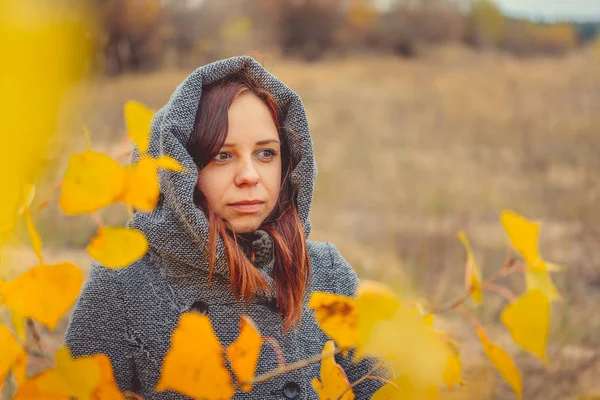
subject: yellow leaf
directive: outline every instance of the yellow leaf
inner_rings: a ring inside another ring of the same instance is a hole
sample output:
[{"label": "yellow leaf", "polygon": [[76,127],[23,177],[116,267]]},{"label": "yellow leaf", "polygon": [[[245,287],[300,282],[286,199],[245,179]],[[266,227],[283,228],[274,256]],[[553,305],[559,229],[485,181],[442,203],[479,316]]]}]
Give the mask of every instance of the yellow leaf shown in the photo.
[{"label": "yellow leaf", "polygon": [[464,246],[467,253],[467,262],[470,266],[469,271],[470,273],[468,279],[471,289],[471,296],[477,304],[481,303],[482,299],[482,275],[480,269],[476,263],[473,251],[471,246],[465,233],[462,230],[458,235],[460,239]]},{"label": "yellow leaf", "polygon": [[30,238],[32,246],[40,263],[43,264],[42,247],[42,241],[32,221],[30,211],[28,207],[27,207],[24,212],[28,231]]},{"label": "yellow leaf", "polygon": [[[253,378],[259,358],[262,342],[262,338],[260,334],[253,323],[248,317],[242,316],[241,321],[240,333],[238,339],[227,348],[227,355],[230,361],[232,368],[238,379],[238,382],[247,382]],[[242,385],[242,390],[246,392],[250,392],[253,385]]]},{"label": "yellow leaf", "polygon": [[501,321],[509,330],[515,343],[534,354],[546,363],[547,359],[546,348],[547,343],[549,326],[550,312],[550,302],[546,295],[539,289],[534,289],[528,291],[523,295],[512,303],[506,306],[501,315]]},{"label": "yellow leaf", "polygon": [[154,111],[148,108],[139,102],[135,101],[128,101],[124,107],[125,120],[128,136],[133,140],[141,154],[146,154],[148,150],[151,123]]},{"label": "yellow leaf", "polygon": [[553,283],[549,273],[547,270],[540,269],[526,268],[525,272],[526,286],[529,291],[539,289],[544,293],[550,302],[561,299],[561,297]]},{"label": "yellow leaf", "polygon": [[12,370],[17,379],[19,386],[23,384],[25,377],[25,372],[22,367],[26,364],[27,358],[27,354],[21,347],[10,331],[6,326],[0,324],[0,386],[5,379],[9,371]]},{"label": "yellow leaf", "polygon": [[315,310],[315,318],[322,330],[337,343],[340,347],[345,349],[356,345],[356,313],[354,300],[348,297],[324,292],[313,292],[309,302],[308,307]]},{"label": "yellow leaf", "polygon": [[501,213],[501,221],[513,247],[523,258],[529,267],[536,268],[545,269],[544,262],[540,255],[538,245],[539,234],[541,229],[541,224],[538,222],[533,222],[510,210],[506,210]]},{"label": "yellow leaf", "polygon": [[146,254],[148,247],[148,243],[144,234],[140,230],[122,227],[101,227],[98,231],[97,236],[93,238],[86,249],[90,256],[106,267],[113,269],[124,268],[135,262]]},{"label": "yellow leaf", "polygon": [[178,161],[171,157],[166,155],[162,155],[155,159],[158,167],[167,170],[169,170],[177,172],[185,172],[186,170]]},{"label": "yellow leaf", "polygon": [[[18,211],[22,204],[21,194],[24,185],[35,182],[43,168],[48,165],[48,155],[55,141],[59,111],[67,117],[69,112],[79,112],[72,102],[66,102],[66,94],[83,75],[91,48],[91,42],[85,33],[90,31],[81,18],[82,14],[78,10],[85,7],[64,7],[37,0],[25,2],[0,0],[0,38],[5,38],[2,42],[2,61],[0,65],[0,129],[3,144],[0,149],[0,181],[2,185],[2,194],[0,198],[0,243],[10,234],[18,217]],[[43,59],[43,69],[39,62]]]},{"label": "yellow leaf", "polygon": [[125,183],[125,173],[122,167],[114,160],[105,154],[91,151],[87,151],[83,153],[73,155],[70,160],[62,183],[59,204],[63,212],[68,215],[73,215],[93,212],[107,206],[115,201],[123,191]]},{"label": "yellow leaf", "polygon": [[31,268],[12,281],[5,284],[3,290],[6,305],[11,311],[14,320],[21,320],[25,318],[31,318],[45,325],[48,329],[53,330],[64,315],[74,303],[80,292],[83,279],[83,274],[77,267],[70,263],[62,263],[54,265],[42,265]]},{"label": "yellow leaf", "polygon": [[355,360],[362,357],[364,346],[368,339],[375,325],[380,322],[391,319],[396,313],[400,307],[400,303],[396,295],[388,286],[374,281],[365,280],[360,283],[357,289],[357,298],[355,301],[357,316],[356,330],[357,332],[357,348],[355,354]]},{"label": "yellow leaf", "polygon": [[420,388],[443,383],[443,375],[446,365],[449,349],[436,332],[426,325],[428,321],[401,303],[390,288],[381,284],[365,281],[359,285],[357,292],[358,296],[356,300],[358,317],[357,322],[357,329],[359,333],[355,358],[360,358],[364,354],[385,359],[391,363],[394,371],[399,374],[405,374],[412,384]]},{"label": "yellow leaf", "polygon": [[209,317],[191,312],[182,315],[178,326],[172,336],[171,346],[164,359],[161,376],[155,391],[173,390],[193,398],[211,399],[229,399],[235,394],[231,381],[231,376],[225,367],[222,347],[212,328]]},{"label": "yellow leaf", "polygon": [[506,381],[511,387],[515,393],[518,399],[522,399],[522,380],[520,372],[509,354],[503,349],[489,340],[481,329],[477,329],[477,333],[482,345],[485,354]]},{"label": "yellow leaf", "polygon": [[465,386],[462,377],[462,367],[460,359],[460,354],[459,349],[457,343],[452,340],[450,340],[447,342],[450,349],[446,363],[444,374],[444,382],[450,389],[455,383],[461,386]]},{"label": "yellow leaf", "polygon": [[[322,353],[325,357],[321,360],[320,381],[313,377],[312,384],[319,397],[319,400],[336,400],[344,392],[340,400],[353,400],[355,397],[352,389],[345,390],[350,386],[346,375],[342,367],[336,363],[333,353],[335,349],[333,340],[325,343]],[[329,354],[328,357],[324,355]]]},{"label": "yellow leaf", "polygon": [[126,182],[125,189],[120,198],[125,203],[131,205],[134,209],[146,212],[152,211],[156,206],[160,190],[159,185],[157,164],[155,159],[145,156],[139,159],[137,163],[126,167]]},{"label": "yellow leaf", "polygon": [[80,400],[92,399],[103,400],[121,400],[123,397],[116,384],[110,361],[105,354],[97,354],[90,356],[73,359],[70,354],[68,348],[63,346],[57,350],[55,355],[56,367],[42,372],[29,380],[18,390],[14,400],[26,400],[36,398],[52,400],[66,399],[74,397]]}]

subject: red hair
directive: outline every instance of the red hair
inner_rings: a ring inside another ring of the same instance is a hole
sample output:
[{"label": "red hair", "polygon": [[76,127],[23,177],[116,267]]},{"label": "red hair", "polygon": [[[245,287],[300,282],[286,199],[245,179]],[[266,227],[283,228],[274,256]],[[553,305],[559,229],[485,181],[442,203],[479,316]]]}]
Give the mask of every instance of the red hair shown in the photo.
[{"label": "red hair", "polygon": [[[282,181],[278,200],[273,210],[259,228],[269,233],[274,243],[274,262],[273,277],[275,282],[276,298],[280,312],[284,320],[284,331],[299,322],[302,314],[302,302],[310,275],[310,263],[302,224],[298,215],[295,192],[288,177],[295,166],[283,133],[292,134],[281,125],[281,114],[278,104],[272,95],[244,74],[240,73],[223,79],[203,88],[192,134],[187,145],[187,150],[201,170],[218,154],[226,139],[228,130],[228,110],[232,103],[240,94],[249,91],[257,96],[267,105],[279,134],[281,144],[282,166]],[[196,187],[194,194],[194,202],[207,216],[209,223],[209,283],[212,276],[216,252],[217,234],[221,236],[230,268],[231,286],[233,293],[237,299],[245,299],[248,303],[259,290],[269,288],[260,272],[252,263],[255,257],[251,244],[243,240],[233,230],[230,224],[218,216],[209,205],[201,191]]]}]

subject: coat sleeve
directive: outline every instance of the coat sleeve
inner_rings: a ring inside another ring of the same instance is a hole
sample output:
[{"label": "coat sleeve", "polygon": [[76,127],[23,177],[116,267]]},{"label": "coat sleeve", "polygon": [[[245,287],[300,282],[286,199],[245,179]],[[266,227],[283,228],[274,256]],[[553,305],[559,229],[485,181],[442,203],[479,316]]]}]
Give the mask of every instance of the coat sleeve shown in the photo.
[{"label": "coat sleeve", "polygon": [[[359,280],[354,270],[343,257],[332,243],[328,243],[332,264],[332,272],[333,270],[332,282],[334,282],[334,293],[351,297],[355,297]],[[365,357],[355,364],[352,360],[354,352],[350,351],[346,357],[341,354],[336,355],[336,360],[342,367],[345,371],[351,384],[369,373],[376,364],[377,360],[370,357]],[[366,379],[353,388],[357,400],[368,399],[380,388],[385,384],[382,381],[373,379]],[[371,374],[384,378],[389,379],[384,370],[382,368]]]},{"label": "coat sleeve", "polygon": [[119,271],[112,271],[94,263],[91,268],[88,278],[76,303],[67,328],[65,339],[65,343],[74,358],[100,353],[106,354],[111,362],[114,375],[120,390],[133,392],[138,388],[134,387],[135,371],[130,348],[127,342],[127,322],[124,310],[125,306],[122,289],[116,275]]}]

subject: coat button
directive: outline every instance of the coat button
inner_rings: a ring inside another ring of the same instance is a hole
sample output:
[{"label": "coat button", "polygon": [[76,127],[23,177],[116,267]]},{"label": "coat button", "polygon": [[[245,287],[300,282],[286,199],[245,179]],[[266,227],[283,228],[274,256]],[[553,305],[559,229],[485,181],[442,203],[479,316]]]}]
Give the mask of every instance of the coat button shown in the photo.
[{"label": "coat button", "polygon": [[191,310],[203,315],[207,314],[207,304],[203,301],[199,300],[195,302],[194,302],[191,307]]},{"label": "coat button", "polygon": [[283,390],[283,394],[286,399],[295,399],[299,398],[300,394],[300,387],[297,383],[293,382],[289,382],[284,385]]}]

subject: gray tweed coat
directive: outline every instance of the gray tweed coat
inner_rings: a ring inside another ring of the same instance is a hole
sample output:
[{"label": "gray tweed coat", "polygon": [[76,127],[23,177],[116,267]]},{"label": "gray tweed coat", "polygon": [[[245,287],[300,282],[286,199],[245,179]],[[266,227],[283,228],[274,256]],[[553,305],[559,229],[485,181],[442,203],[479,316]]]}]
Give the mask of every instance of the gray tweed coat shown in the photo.
[{"label": "gray tweed coat", "polygon": [[[273,338],[279,343],[287,364],[319,354],[328,338],[315,321],[313,312],[305,306],[312,291],[324,291],[353,296],[358,283],[357,275],[332,244],[307,241],[312,270],[310,287],[306,294],[304,312],[300,326],[284,335],[276,302],[267,294],[261,294],[248,304],[236,301],[230,292],[228,268],[221,240],[218,244],[215,271],[211,285],[207,288],[208,261],[204,250],[208,237],[208,224],[205,215],[193,205],[192,194],[198,178],[197,169],[184,147],[190,136],[203,86],[245,68],[272,93],[284,111],[284,122],[300,140],[287,138],[292,154],[299,162],[290,177],[297,191],[298,211],[307,239],[311,228],[309,216],[316,170],[310,133],[303,104],[299,96],[266,70],[252,57],[242,56],[213,62],[195,70],[175,91],[168,103],[157,112],[152,123],[149,153],[154,157],[165,154],[178,160],[190,172],[182,173],[160,171],[161,194],[157,208],[149,213],[136,212],[128,225],[144,232],[151,246],[147,255],[126,269],[112,271],[95,262],[71,316],[66,335],[66,343],[75,357],[102,352],[110,358],[120,390],[137,392],[146,399],[183,399],[187,397],[173,392],[155,392],[164,356],[169,348],[171,335],[182,313],[192,310],[208,315],[219,338],[225,347],[236,339],[239,332],[239,314],[249,315],[263,336]],[[311,384],[312,378],[318,377],[321,364],[317,363],[256,385],[251,393],[236,392],[235,399],[316,399],[317,395]],[[272,286],[272,240],[265,231],[255,231],[254,248],[265,256],[256,258],[255,265]],[[340,355],[336,357],[352,382],[365,375],[372,365],[372,360],[366,359],[355,365]],[[256,373],[261,374],[278,367],[277,356],[271,344],[263,344]],[[356,399],[368,399],[383,383],[368,379],[355,386]]]}]

